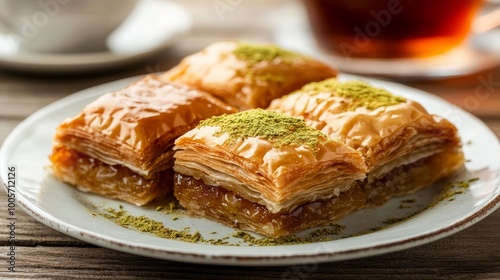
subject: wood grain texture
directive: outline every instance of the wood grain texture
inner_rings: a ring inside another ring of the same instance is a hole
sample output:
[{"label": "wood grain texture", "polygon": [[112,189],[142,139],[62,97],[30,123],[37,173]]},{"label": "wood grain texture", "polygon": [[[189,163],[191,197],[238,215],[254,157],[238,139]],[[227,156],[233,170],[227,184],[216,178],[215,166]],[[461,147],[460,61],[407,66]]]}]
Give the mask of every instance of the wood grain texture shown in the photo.
[{"label": "wood grain texture", "polygon": [[[500,227],[500,212],[496,212],[489,217],[470,228],[444,239],[412,249],[368,258],[331,263],[316,264],[307,262],[301,265],[273,267],[244,267],[197,265],[155,259],[127,254],[97,247],[78,247],[24,246],[17,249],[19,269],[15,274],[16,278],[48,277],[52,278],[121,279],[155,278],[160,279],[231,279],[496,279],[500,278],[500,263],[498,254],[500,247],[497,241],[488,238],[496,228]],[[13,275],[0,271],[0,276],[7,277]]]}]

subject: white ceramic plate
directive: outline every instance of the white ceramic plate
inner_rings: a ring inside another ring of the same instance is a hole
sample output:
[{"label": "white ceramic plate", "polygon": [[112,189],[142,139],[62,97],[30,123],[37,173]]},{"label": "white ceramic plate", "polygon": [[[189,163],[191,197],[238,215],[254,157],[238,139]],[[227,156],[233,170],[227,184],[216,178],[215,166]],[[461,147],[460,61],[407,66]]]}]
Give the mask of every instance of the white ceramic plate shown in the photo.
[{"label": "white ceramic plate", "polygon": [[7,35],[0,33],[0,67],[13,70],[22,71],[48,73],[62,73],[85,72],[110,69],[136,62],[160,53],[176,42],[192,28],[192,19],[188,12],[178,5],[169,1],[157,0],[141,0],[135,9],[120,27],[109,36],[107,44],[109,50],[100,52],[65,54],[44,54],[20,52],[14,40]]},{"label": "white ceramic plate", "polygon": [[[479,178],[466,189],[458,189],[464,193],[450,197],[442,196],[443,183],[408,197],[394,199],[379,208],[357,211],[337,223],[346,226],[337,240],[296,245],[286,245],[266,247],[241,244],[237,247],[183,242],[161,238],[122,227],[92,213],[110,207],[117,208],[120,204],[133,215],[144,215],[152,219],[163,222],[165,226],[176,229],[188,227],[208,238],[221,238],[235,231],[207,220],[182,215],[176,220],[170,215],[155,211],[155,206],[139,207],[80,192],[56,180],[47,172],[48,156],[51,151],[52,139],[56,126],[66,117],[75,115],[87,104],[103,93],[121,88],[139,78],[135,77],[91,88],[59,100],[35,113],[16,127],[4,142],[0,155],[0,166],[2,182],[7,185],[7,168],[13,165],[16,169],[18,205],[37,220],[67,235],[101,246],[130,253],[164,259],[199,263],[233,265],[280,265],[343,260],[380,254],[417,246],[450,235],[479,221],[498,207],[500,200],[499,174],[500,170],[500,144],[494,133],[483,123],[471,115],[448,103],[427,93],[397,84],[367,79],[377,86],[384,87],[397,94],[421,102],[429,111],[447,118],[457,125],[464,142],[464,148],[467,159],[466,171],[451,180]],[[412,217],[399,223],[387,225],[384,221],[412,216]],[[378,227],[384,227],[374,232],[358,235]],[[341,79],[351,79],[357,77],[342,75]]]}]

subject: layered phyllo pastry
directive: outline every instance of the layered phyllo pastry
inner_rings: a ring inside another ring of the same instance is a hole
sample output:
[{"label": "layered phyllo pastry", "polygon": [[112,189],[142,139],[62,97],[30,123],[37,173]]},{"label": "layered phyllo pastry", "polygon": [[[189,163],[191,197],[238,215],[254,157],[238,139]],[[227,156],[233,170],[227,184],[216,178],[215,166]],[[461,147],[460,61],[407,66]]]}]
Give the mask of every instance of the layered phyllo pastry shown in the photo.
[{"label": "layered phyllo pastry", "polygon": [[149,75],[126,88],[106,94],[89,104],[77,115],[64,121],[58,127],[54,140],[53,151],[50,157],[52,171],[57,178],[74,186],[83,191],[96,193],[104,196],[129,202],[138,205],[142,205],[173,191],[173,148],[175,139],[196,126],[200,121],[215,115],[235,112],[234,108],[230,107],[208,94],[183,85],[164,81],[155,75]]},{"label": "layered phyllo pastry", "polygon": [[395,196],[399,196],[414,192],[454,172],[463,166],[464,158],[457,129],[448,120],[430,114],[418,103],[392,94],[384,89],[374,87],[368,83],[361,81],[352,81],[342,82],[334,78],[319,82],[309,84],[297,91],[272,102],[269,109],[304,119],[308,125],[318,129],[330,137],[339,139],[344,143],[360,152],[368,168],[364,189],[367,194],[367,206],[380,204]]},{"label": "layered phyllo pastry", "polygon": [[176,66],[162,75],[163,78],[173,81],[180,82],[207,92],[222,100],[228,104],[241,110],[253,108],[266,108],[272,100],[298,89],[308,83],[322,80],[338,75],[336,70],[317,60],[297,53],[285,50],[273,45],[248,43],[229,41],[225,41],[212,44],[199,52],[185,58]]},{"label": "layered phyllo pastry", "polygon": [[278,113],[261,109],[252,109],[238,113],[219,116],[203,121],[195,128],[178,138],[175,143],[175,179],[174,194],[184,208],[196,214],[235,228],[249,230],[271,237],[285,236],[300,230],[334,221],[363,206],[365,202],[365,194],[357,183],[365,178],[366,167],[359,152],[307,125],[303,120]]}]

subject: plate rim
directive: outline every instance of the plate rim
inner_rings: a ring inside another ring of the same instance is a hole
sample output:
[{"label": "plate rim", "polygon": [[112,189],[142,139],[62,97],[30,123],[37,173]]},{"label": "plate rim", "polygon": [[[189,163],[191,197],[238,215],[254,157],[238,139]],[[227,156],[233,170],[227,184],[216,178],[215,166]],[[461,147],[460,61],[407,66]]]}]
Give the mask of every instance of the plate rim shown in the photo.
[{"label": "plate rim", "polygon": [[[262,256],[258,255],[241,256],[226,252],[217,252],[209,251],[201,253],[181,252],[176,248],[163,248],[156,249],[129,241],[121,242],[112,237],[106,236],[61,220],[46,212],[17,192],[17,202],[23,210],[36,220],[49,227],[70,236],[98,246],[138,255],[168,260],[205,264],[228,265],[291,265],[304,262],[309,259],[313,259],[315,263],[346,260],[388,253],[418,246],[443,238],[460,231],[472,225],[486,217],[500,207],[500,193],[487,200],[481,207],[469,215],[460,218],[450,225],[417,236],[370,246],[341,251],[311,252],[307,254],[287,254]],[[6,159],[9,149],[4,148],[10,146],[17,133],[41,116],[45,116],[47,111],[56,110],[70,101],[77,102],[89,97],[85,96],[101,87],[116,87],[136,80],[144,75],[140,75],[105,83],[76,92],[47,105],[36,111],[16,126],[6,138],[0,149],[0,169],[4,170],[8,165]],[[497,136],[485,123],[475,116],[435,95],[401,84],[353,75],[343,74],[339,77],[350,79],[362,79],[383,86],[389,84],[393,87],[399,87],[416,92],[425,94],[427,98],[443,103],[458,111],[466,117],[482,124],[482,129],[486,129],[493,135]],[[0,183],[7,193],[7,185],[2,171]],[[106,92],[92,94],[97,96]],[[495,186],[497,191],[499,186]]]},{"label": "plate rim", "polygon": [[[269,256],[241,256],[224,253],[215,254],[209,251],[204,253],[182,252],[177,250],[159,249],[122,243],[111,238],[107,238],[63,221],[46,217],[47,213],[39,214],[28,206],[32,202],[17,200],[23,210],[34,219],[51,228],[67,235],[94,245],[131,254],[166,260],[213,265],[256,266],[272,266],[295,265],[302,263],[310,263],[310,257],[314,263],[334,262],[367,257],[395,252],[423,245],[452,235],[478,222],[500,207],[500,194],[496,197],[471,215],[460,220],[447,227],[412,238],[382,244],[370,247],[365,247],[340,251],[316,253]],[[5,184],[2,179],[1,183],[5,190]],[[35,209],[37,206],[32,205]]]}]

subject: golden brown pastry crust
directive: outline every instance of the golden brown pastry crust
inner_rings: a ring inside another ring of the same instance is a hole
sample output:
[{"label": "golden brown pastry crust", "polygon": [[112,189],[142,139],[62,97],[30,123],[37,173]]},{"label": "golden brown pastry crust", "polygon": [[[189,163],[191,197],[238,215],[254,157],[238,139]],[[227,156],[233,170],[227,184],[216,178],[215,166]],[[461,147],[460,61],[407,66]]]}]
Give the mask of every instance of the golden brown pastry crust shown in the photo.
[{"label": "golden brown pastry crust", "polygon": [[152,176],[155,172],[167,169],[173,166],[173,150],[174,140],[185,132],[197,125],[199,121],[215,115],[235,112],[235,109],[225,104],[206,93],[188,87],[184,85],[164,81],[153,75],[148,75],[139,81],[121,90],[106,94],[86,106],[77,116],[65,120],[58,128],[54,139],[56,143],[64,145],[110,165],[120,164],[146,177]]},{"label": "golden brown pastry crust", "polygon": [[[410,100],[402,100],[391,105],[374,108],[368,108],[364,106],[353,106],[354,102],[352,98],[343,96],[333,90],[317,87],[305,86],[304,88],[272,102],[268,109],[304,119],[310,125],[320,130],[331,137],[340,140],[361,153],[368,167],[367,181],[368,185],[375,183],[393,169],[419,161],[428,157],[440,158],[440,161],[433,161],[433,168],[428,170],[432,174],[428,176],[415,176],[400,174],[399,183],[404,182],[414,187],[402,192],[396,192],[392,195],[401,195],[414,191],[456,171],[463,166],[464,158],[461,149],[461,142],[456,128],[448,121],[437,116],[431,115],[418,103]],[[383,202],[391,196],[386,193],[382,197],[370,199],[368,203]]]},{"label": "golden brown pastry crust", "polygon": [[156,199],[161,198],[173,192],[173,169],[168,169],[157,173],[151,178],[147,178],[134,172],[127,168],[119,165],[110,166],[98,160],[89,157],[65,146],[55,146],[50,157],[52,173],[60,180],[68,183],[74,186],[81,191],[95,193],[107,197],[132,203],[139,206],[144,205]]},{"label": "golden brown pastry crust", "polygon": [[463,161],[463,154],[457,153],[455,149],[451,149],[405,164],[400,165],[382,174],[377,177],[369,175],[363,186],[366,193],[366,204],[363,206],[366,208],[380,205],[392,198],[409,194],[416,192],[421,189],[428,186],[460,169]]},{"label": "golden brown pastry crust", "polygon": [[95,193],[108,197],[123,200],[140,206],[173,191],[173,146],[176,138],[195,126],[202,120],[215,115],[235,112],[236,110],[204,92],[171,82],[166,82],[154,75],[149,75],[124,89],[106,94],[86,106],[77,116],[67,119],[58,127],[54,140],[54,149],[50,157],[52,171],[57,178],[74,186],[81,190]]},{"label": "golden brown pastry crust", "polygon": [[185,58],[176,66],[162,75],[163,78],[189,85],[207,92],[233,106],[243,110],[253,108],[266,108],[273,99],[280,97],[293,91],[310,82],[317,81],[336,76],[338,71],[313,58],[300,55],[285,59],[278,57],[271,60],[263,60],[258,62],[241,59],[234,54],[234,50],[242,43],[227,41],[213,44],[201,51]]},{"label": "golden brown pastry crust", "polygon": [[197,127],[178,138],[175,144],[175,160],[174,170],[178,173],[203,180],[207,185],[216,186],[221,186],[250,201],[264,205],[272,212],[289,211],[301,204],[319,199],[325,199],[336,196],[352,187],[355,181],[364,179],[366,168],[361,157],[357,152],[340,142],[329,139],[313,149],[303,146],[284,145],[277,147],[272,141],[258,137],[249,137],[230,139],[228,133],[218,134],[219,126],[202,126]]},{"label": "golden brown pastry crust", "polygon": [[407,100],[398,104],[371,109],[362,106],[353,110],[349,109],[349,105],[352,101],[347,97],[342,97],[328,91],[319,92],[299,90],[280,99],[275,99],[267,109],[302,118],[310,125],[320,130],[334,139],[339,139],[351,147],[361,152],[370,170],[383,165],[403,155],[414,152],[421,147],[427,147],[434,143],[438,144],[445,143],[458,148],[460,143],[456,128],[446,120],[430,114],[417,102]]}]

